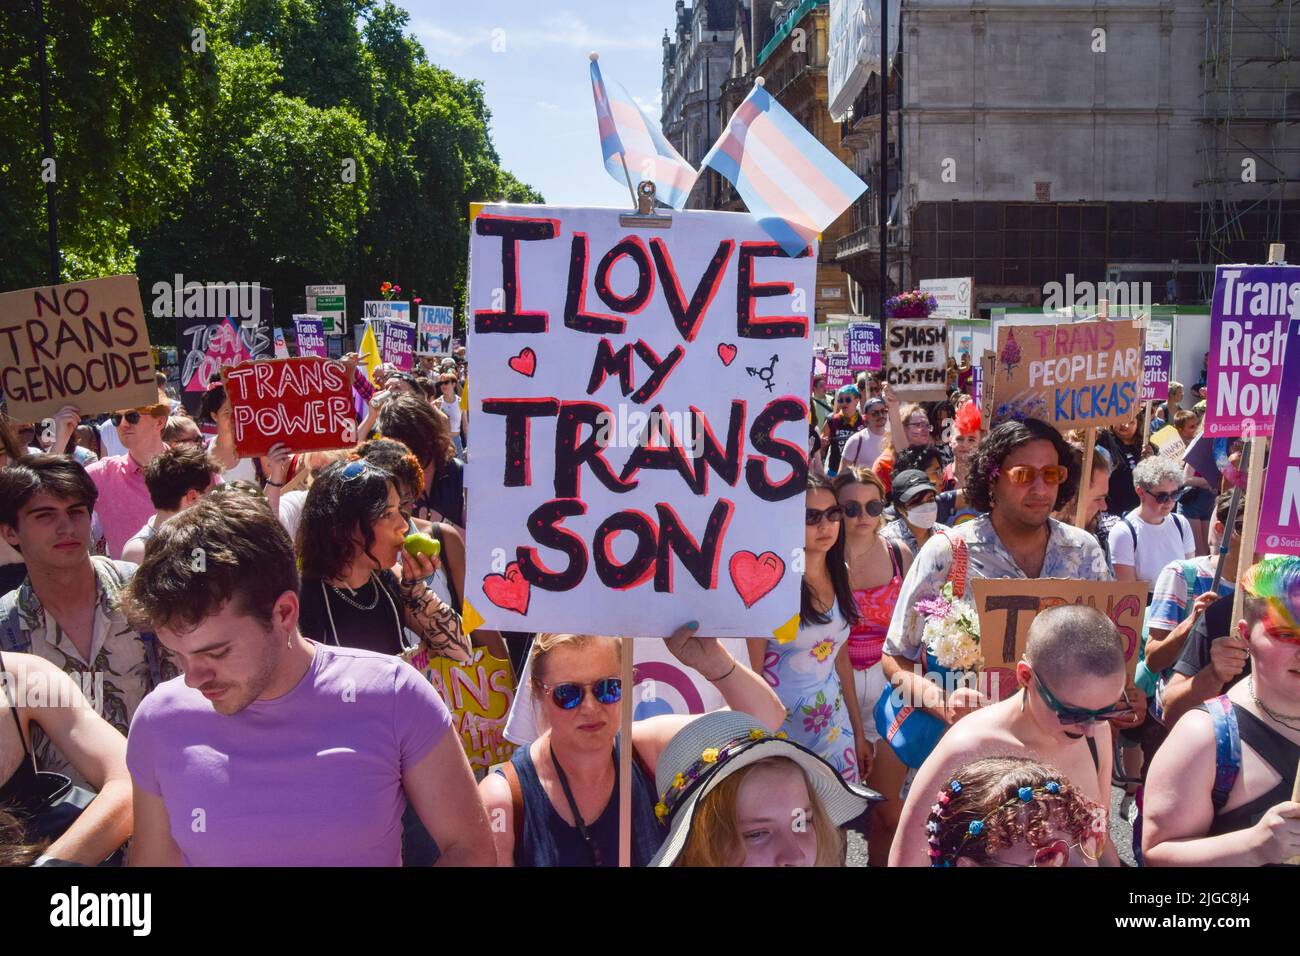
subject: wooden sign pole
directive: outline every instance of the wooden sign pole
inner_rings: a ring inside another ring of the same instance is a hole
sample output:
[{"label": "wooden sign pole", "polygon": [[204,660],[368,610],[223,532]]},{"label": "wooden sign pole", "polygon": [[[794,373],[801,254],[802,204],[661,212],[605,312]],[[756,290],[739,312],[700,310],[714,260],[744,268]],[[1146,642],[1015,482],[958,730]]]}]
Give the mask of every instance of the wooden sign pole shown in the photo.
[{"label": "wooden sign pole", "polygon": [[1090,497],[1089,493],[1092,470],[1092,460],[1095,453],[1096,427],[1089,427],[1087,431],[1077,500],[1075,523],[1076,527],[1084,530],[1087,518],[1087,504]]},{"label": "wooden sign pole", "polygon": [[622,685],[619,783],[619,867],[628,868],[632,867],[631,850],[632,806],[632,769],[633,747],[632,723],[633,705],[633,640],[628,638],[621,638],[622,664],[621,671]]},{"label": "wooden sign pole", "polygon": [[[1086,432],[1086,437],[1079,488],[1077,495],[1075,525],[1081,529],[1085,529],[1089,487],[1092,471],[1092,460],[1095,453],[1096,427],[1087,427]],[[1099,304],[1099,320],[1108,320],[1108,308],[1109,304],[1107,299],[1100,299]]]}]

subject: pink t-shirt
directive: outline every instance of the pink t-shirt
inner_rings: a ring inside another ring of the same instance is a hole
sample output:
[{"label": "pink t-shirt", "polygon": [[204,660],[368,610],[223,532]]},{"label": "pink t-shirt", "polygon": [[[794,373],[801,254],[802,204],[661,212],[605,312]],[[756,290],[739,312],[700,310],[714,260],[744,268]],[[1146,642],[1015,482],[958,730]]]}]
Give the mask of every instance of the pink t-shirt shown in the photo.
[{"label": "pink t-shirt", "polygon": [[164,799],[173,836],[189,866],[401,866],[402,817],[406,804],[400,775],[425,757],[451,727],[450,714],[437,692],[411,665],[398,658],[352,648],[315,645],[314,659],[300,683],[275,700],[258,700],[231,717],[216,713],[208,700],[178,677],[161,685],[141,703],[129,730],[127,761],[135,785]]},{"label": "pink t-shirt", "polygon": [[95,508],[104,532],[108,556],[113,559],[120,559],[125,544],[156,512],[143,476],[143,468],[128,454],[100,459],[85,468],[99,492]]}]

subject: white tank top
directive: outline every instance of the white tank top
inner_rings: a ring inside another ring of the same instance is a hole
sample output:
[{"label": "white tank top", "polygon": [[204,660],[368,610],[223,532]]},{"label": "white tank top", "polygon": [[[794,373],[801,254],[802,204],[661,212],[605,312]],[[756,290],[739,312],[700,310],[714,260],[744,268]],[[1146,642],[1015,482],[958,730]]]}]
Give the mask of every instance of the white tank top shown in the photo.
[{"label": "white tank top", "polygon": [[462,411],[459,404],[459,398],[454,398],[450,403],[440,398],[439,401],[439,407],[447,416],[449,420],[451,433],[454,435],[459,433],[461,425],[461,417]]}]

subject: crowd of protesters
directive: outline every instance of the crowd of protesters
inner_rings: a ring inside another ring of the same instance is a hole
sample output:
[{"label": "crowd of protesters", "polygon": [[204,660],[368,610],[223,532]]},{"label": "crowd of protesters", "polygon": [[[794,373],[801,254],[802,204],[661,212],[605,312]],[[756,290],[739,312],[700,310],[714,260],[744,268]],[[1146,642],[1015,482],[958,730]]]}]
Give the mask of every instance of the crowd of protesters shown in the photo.
[{"label": "crowd of protesters", "polygon": [[[635,866],[845,865],[845,828],[865,832],[869,865],[989,866],[1119,865],[1108,822],[1113,782],[1122,781],[1138,859],[1147,866],[1280,864],[1300,854],[1300,805],[1290,800],[1300,745],[1300,558],[1272,558],[1239,569],[1240,519],[1225,475],[1200,475],[1182,456],[1198,435],[1205,403],[1183,409],[1181,385],[1153,413],[1099,432],[1089,461],[1084,440],[1038,420],[983,422],[967,354],[952,365],[943,402],[907,403],[875,373],[827,394],[823,376],[813,377],[799,627],[792,641],[752,637],[739,657],[693,623],[665,622],[668,652],[715,689],[724,709],[635,721],[630,742],[619,739],[623,643],[602,635],[467,633],[461,621],[468,528],[464,468],[471,451],[467,363],[463,349],[414,373],[348,368],[364,401],[354,448],[298,455],[279,445],[259,459],[240,459],[233,444],[230,404],[217,380],[190,410],[160,383],[156,403],[90,419],[69,405],[48,421],[0,426],[0,666],[11,719],[0,725],[0,862],[47,865],[616,865],[621,747],[631,747],[632,859]],[[1038,613],[1008,694],[927,678],[929,610],[936,596],[967,597],[975,578],[1145,581],[1149,592],[1137,677],[1128,679],[1122,638],[1105,614],[1078,605]],[[476,777],[445,701],[408,661],[413,651],[461,665],[481,650],[511,662],[539,733],[509,760]],[[440,542],[437,558],[404,548],[414,531]],[[42,700],[15,692],[38,681],[49,690]],[[1236,587],[1245,593],[1242,619],[1230,615]],[[91,706],[58,707],[58,693]]]}]

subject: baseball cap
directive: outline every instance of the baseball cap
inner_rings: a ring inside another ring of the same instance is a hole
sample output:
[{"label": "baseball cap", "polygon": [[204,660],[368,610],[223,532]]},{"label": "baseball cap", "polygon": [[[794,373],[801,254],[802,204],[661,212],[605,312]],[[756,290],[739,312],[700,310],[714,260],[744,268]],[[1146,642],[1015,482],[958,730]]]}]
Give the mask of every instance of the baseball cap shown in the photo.
[{"label": "baseball cap", "polygon": [[896,501],[906,506],[917,497],[926,492],[937,494],[936,489],[925,472],[915,469],[907,469],[894,476],[892,482],[893,494]]}]

